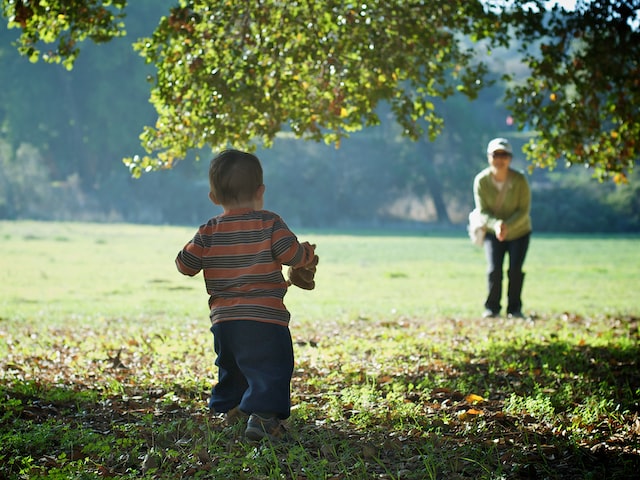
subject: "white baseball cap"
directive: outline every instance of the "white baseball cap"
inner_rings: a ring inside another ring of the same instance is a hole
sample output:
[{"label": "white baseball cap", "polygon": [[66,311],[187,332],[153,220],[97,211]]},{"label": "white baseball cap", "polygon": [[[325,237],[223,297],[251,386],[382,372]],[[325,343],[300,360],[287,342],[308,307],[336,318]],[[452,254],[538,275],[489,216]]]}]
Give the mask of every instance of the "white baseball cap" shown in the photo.
[{"label": "white baseball cap", "polygon": [[491,154],[497,151],[505,151],[512,155],[512,148],[508,140],[504,138],[493,138],[489,143],[487,149],[487,154]]}]

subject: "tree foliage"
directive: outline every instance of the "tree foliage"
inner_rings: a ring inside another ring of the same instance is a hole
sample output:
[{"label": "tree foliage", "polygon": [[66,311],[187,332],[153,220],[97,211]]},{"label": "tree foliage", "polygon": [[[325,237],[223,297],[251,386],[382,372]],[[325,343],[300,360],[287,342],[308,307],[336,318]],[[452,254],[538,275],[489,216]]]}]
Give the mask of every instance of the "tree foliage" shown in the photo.
[{"label": "tree foliage", "polygon": [[[525,150],[533,164],[544,167],[553,167],[558,159],[564,159],[567,164],[583,164],[594,169],[596,174],[602,178],[612,175],[616,182],[623,182],[639,157],[640,149],[640,19],[640,1],[577,1],[576,10],[566,11],[556,4],[549,15],[529,14],[516,8],[503,17],[516,29],[517,37],[522,40],[524,61],[530,68],[530,76],[507,91],[508,105],[520,127],[533,129],[537,135],[531,139]],[[538,48],[528,48],[533,42]]]},{"label": "tree foliage", "polygon": [[[415,140],[426,132],[431,140],[442,130],[442,119],[433,102],[459,91],[473,99],[486,84],[487,67],[472,46],[481,41],[489,50],[522,43],[522,60],[529,70],[527,78],[515,78],[512,71],[503,72],[509,85],[505,99],[519,128],[533,132],[525,151],[533,166],[554,167],[558,161],[592,167],[598,176],[624,182],[638,158],[640,83],[639,0],[579,0],[574,11],[556,5],[549,11],[544,0],[515,0],[511,2],[464,0],[373,0],[355,3],[340,0],[284,2],[279,0],[249,2],[182,0],[161,19],[153,35],[138,41],[134,47],[156,70],[151,89],[151,101],[159,115],[156,124],[145,128],[140,138],[146,154],[125,159],[134,175],[156,168],[169,168],[190,151],[225,146],[253,149],[258,142],[270,147],[276,134],[286,128],[298,137],[337,144],[354,130],[380,123],[378,106],[387,102],[406,136]],[[39,41],[58,44],[58,48],[41,56],[48,61],[62,61],[70,68],[78,53],[77,42],[87,37],[100,42],[122,33],[120,20],[127,1],[0,0],[9,25],[23,30],[17,48],[32,59],[40,58]]]},{"label": "tree foliage", "polygon": [[142,40],[135,45],[144,58],[157,66],[157,77],[151,96],[159,115],[156,125],[145,129],[142,138],[145,149],[154,156],[130,161],[133,171],[150,166],[170,166],[190,149],[209,145],[216,149],[230,144],[243,148],[254,148],[257,139],[268,147],[281,128],[289,128],[296,136],[338,144],[348,132],[380,123],[375,108],[383,101],[387,101],[406,135],[415,139],[424,133],[419,121],[426,121],[429,134],[433,139],[442,126],[432,100],[454,94],[456,87],[473,96],[481,85],[477,80],[483,73],[483,66],[473,63],[471,51],[460,48],[455,32],[471,18],[478,16],[479,3],[471,2],[456,3],[448,1],[415,2],[378,0],[355,5],[339,0],[316,2],[309,0],[287,3],[277,0],[266,0],[254,3],[197,1],[183,2],[161,21],[152,38]]},{"label": "tree foliage", "polygon": [[[41,58],[46,62],[63,64],[67,69],[71,69],[79,53],[78,43],[88,38],[97,43],[107,42],[113,38],[124,35],[124,25],[122,21],[127,0],[1,0],[2,14],[7,18],[9,27],[18,27],[22,31],[16,43],[19,51],[34,63]],[[51,48],[57,42],[56,47]]]}]

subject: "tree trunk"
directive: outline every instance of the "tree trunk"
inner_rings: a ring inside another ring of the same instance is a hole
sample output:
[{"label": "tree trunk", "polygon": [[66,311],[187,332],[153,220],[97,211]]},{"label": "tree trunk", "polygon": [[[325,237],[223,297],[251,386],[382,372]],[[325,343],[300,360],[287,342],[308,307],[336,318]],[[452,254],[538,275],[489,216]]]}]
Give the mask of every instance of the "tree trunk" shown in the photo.
[{"label": "tree trunk", "polygon": [[446,206],[443,197],[443,189],[434,164],[433,155],[427,154],[424,159],[425,163],[425,168],[426,174],[425,179],[427,188],[435,207],[438,223],[450,224],[451,222],[447,212]]}]

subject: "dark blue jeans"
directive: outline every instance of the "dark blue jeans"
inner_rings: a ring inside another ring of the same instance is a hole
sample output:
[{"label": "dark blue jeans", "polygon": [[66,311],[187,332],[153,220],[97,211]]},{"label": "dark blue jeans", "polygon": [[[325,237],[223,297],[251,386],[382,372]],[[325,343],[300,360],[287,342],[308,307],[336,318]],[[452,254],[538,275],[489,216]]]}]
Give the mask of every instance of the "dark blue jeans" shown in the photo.
[{"label": "dark blue jeans", "polygon": [[214,348],[217,355],[216,364],[219,370],[219,381],[212,389],[209,407],[216,412],[226,412],[236,406],[246,413],[260,412],[277,414],[282,419],[290,417],[290,386],[294,363],[293,347],[289,327],[253,321],[242,321],[238,320],[219,323],[212,326],[211,330],[214,336]]},{"label": "dark blue jeans", "polygon": [[509,257],[508,278],[507,313],[511,314],[521,312],[522,306],[521,294],[523,285],[524,277],[523,267],[529,244],[531,234],[529,233],[517,239],[502,242],[497,239],[494,234],[487,232],[485,237],[484,246],[488,267],[487,271],[488,279],[488,294],[484,306],[495,314],[499,313],[501,309],[503,266],[505,256],[508,252]]}]

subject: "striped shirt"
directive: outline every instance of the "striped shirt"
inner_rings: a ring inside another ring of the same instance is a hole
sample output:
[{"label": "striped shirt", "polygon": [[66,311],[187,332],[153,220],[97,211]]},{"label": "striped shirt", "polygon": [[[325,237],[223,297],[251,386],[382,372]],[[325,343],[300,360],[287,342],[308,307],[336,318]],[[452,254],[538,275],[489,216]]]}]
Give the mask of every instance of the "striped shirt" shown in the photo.
[{"label": "striped shirt", "polygon": [[287,326],[291,317],[283,302],[287,287],[282,271],[282,265],[301,266],[308,264],[313,258],[315,249],[307,242],[301,243],[277,214],[264,210],[238,209],[226,212],[201,225],[193,238],[177,255],[176,264],[179,271],[186,275],[193,276],[203,271],[206,289],[209,295],[210,316],[212,324],[235,320],[251,320]]}]

